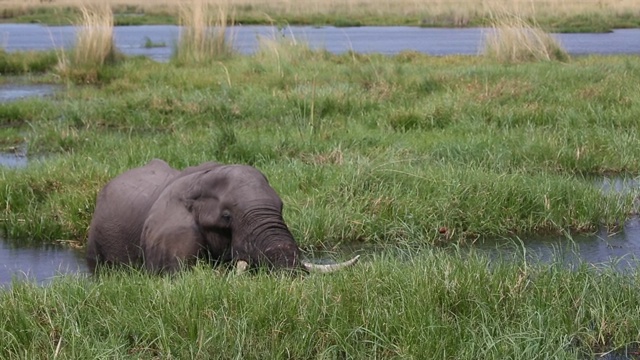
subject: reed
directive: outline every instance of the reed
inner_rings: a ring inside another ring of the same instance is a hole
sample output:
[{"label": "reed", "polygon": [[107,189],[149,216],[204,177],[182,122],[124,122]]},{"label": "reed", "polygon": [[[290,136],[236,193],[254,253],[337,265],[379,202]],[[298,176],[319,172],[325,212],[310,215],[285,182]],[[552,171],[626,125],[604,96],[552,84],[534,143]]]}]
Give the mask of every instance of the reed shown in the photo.
[{"label": "reed", "polygon": [[492,16],[491,21],[491,29],[487,32],[484,42],[484,55],[503,63],[516,63],[530,61],[550,61],[554,60],[565,61],[569,58],[568,54],[562,47],[558,40],[551,35],[547,33],[534,23],[526,20],[520,15],[501,12]]},{"label": "reed", "polygon": [[80,7],[81,18],[76,37],[76,41],[73,48],[69,54],[63,50],[58,51],[59,59],[58,70],[63,76],[83,82],[93,83],[97,81],[98,72],[105,64],[115,62],[118,56],[113,37],[113,14],[110,7],[106,4],[92,7],[84,6]]},{"label": "reed", "polygon": [[296,39],[293,33],[287,31],[287,28],[283,28],[268,37],[262,36],[258,38],[258,49],[255,55],[256,59],[262,62],[265,66],[276,65],[276,72],[282,76],[296,72],[295,69],[299,62],[310,60],[314,57],[319,57],[323,56],[323,50],[315,50],[310,47],[308,43],[301,39]]},{"label": "reed", "polygon": [[180,18],[179,22],[182,27],[179,40],[176,45],[173,57],[173,61],[179,64],[203,64],[208,63],[228,57],[233,54],[232,41],[232,37],[228,35],[228,25],[233,25],[233,20],[225,6],[218,6],[216,12],[209,0],[192,0],[181,4],[180,9]]}]

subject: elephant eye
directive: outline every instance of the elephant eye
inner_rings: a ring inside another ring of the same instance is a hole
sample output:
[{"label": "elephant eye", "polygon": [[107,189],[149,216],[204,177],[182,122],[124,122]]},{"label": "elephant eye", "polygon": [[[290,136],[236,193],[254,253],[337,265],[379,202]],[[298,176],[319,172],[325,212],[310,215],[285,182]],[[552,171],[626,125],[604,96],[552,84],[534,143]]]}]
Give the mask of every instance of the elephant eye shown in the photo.
[{"label": "elephant eye", "polygon": [[226,222],[230,222],[231,218],[231,215],[229,211],[228,210],[224,210],[221,215],[222,219]]}]

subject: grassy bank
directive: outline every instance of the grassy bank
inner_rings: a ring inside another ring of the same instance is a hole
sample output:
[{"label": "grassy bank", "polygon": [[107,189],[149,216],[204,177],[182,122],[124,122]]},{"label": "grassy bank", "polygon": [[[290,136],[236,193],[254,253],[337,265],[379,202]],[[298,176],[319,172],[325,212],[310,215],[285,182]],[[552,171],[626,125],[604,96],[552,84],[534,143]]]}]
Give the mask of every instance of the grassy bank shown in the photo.
[{"label": "grassy bank", "polygon": [[[231,6],[236,14],[235,21],[240,24],[301,24],[346,26],[379,25],[440,26],[452,27],[485,26],[496,11],[514,13],[528,19],[536,19],[545,29],[565,32],[588,31],[607,31],[614,28],[640,27],[639,12],[636,1],[593,0],[579,1],[556,1],[533,0],[502,1],[496,0],[479,2],[470,0],[450,1],[375,0],[326,1],[322,0],[292,1],[240,0],[208,0],[214,8]],[[57,0],[24,3],[13,0],[0,0],[0,20],[7,22],[39,22],[70,25],[78,14],[76,0]],[[176,0],[165,0],[152,2],[137,0],[111,0],[111,5],[115,14],[116,22],[121,25],[134,25],[154,23],[178,23],[180,2]],[[84,5],[99,5],[104,2],[94,0],[85,0]]]},{"label": "grassy bank", "polygon": [[261,274],[254,276],[236,276],[201,267],[173,278],[121,273],[95,279],[61,278],[45,288],[17,282],[10,291],[0,291],[0,358],[235,358],[258,359],[266,357],[291,359],[346,358],[423,358],[426,354],[434,358],[479,359],[586,359],[611,350],[632,354],[640,326],[638,275],[624,276],[608,270],[600,273],[586,266],[570,271],[557,264],[529,265],[524,261],[490,263],[483,257],[425,250],[404,260],[394,255],[382,255],[371,258],[348,271],[330,276],[309,276],[303,279]]},{"label": "grassy bank", "polygon": [[302,44],[274,43],[253,56],[237,56],[203,65],[160,64],[139,57],[97,69],[97,86],[69,85],[66,91],[50,99],[29,99],[0,106],[0,137],[12,144],[24,137],[32,161],[25,170],[0,169],[1,225],[9,237],[33,241],[72,240],[84,242],[97,191],[114,175],[161,157],[178,169],[210,160],[254,165],[265,172],[285,201],[285,216],[298,240],[306,247],[321,247],[356,241],[388,244],[470,241],[480,236],[595,230],[602,224],[614,227],[634,212],[632,194],[603,194],[594,182],[600,177],[640,173],[640,155],[637,150],[640,85],[627,79],[640,75],[638,57],[584,57],[566,63],[545,62],[503,65],[483,57],[433,57],[407,52],[394,57],[352,54],[336,55],[310,50]]}]

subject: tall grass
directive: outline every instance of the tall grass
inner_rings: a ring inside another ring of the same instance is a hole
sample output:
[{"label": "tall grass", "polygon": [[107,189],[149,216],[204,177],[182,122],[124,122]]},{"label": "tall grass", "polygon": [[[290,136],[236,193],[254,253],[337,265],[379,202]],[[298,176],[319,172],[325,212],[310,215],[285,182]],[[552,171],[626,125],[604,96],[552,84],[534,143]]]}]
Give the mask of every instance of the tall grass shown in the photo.
[{"label": "tall grass", "polygon": [[256,359],[396,358],[515,359],[588,359],[616,349],[623,355],[627,345],[632,352],[640,322],[637,311],[640,301],[637,272],[624,276],[606,269],[600,272],[584,265],[569,271],[558,262],[548,265],[530,264],[523,258],[491,262],[487,258],[473,254],[450,254],[424,248],[421,253],[371,256],[356,267],[330,276],[311,275],[302,279],[263,273],[252,276],[238,276],[201,266],[173,277],[153,277],[139,272],[108,274],[97,279],[65,277],[44,288],[18,281],[0,296],[0,358],[169,358],[190,359],[233,358]]},{"label": "tall grass", "polygon": [[59,53],[59,60],[58,69],[62,75],[72,78],[76,78],[83,82],[88,82],[92,83],[97,81],[98,73],[101,67],[108,63],[114,62],[118,58],[113,36],[113,28],[114,26],[112,9],[106,4],[92,7],[83,6],[80,8],[81,16],[80,24],[77,30],[76,41],[74,46],[69,55],[63,49]]},{"label": "tall grass", "polygon": [[324,54],[322,50],[313,50],[308,43],[302,40],[296,39],[293,33],[287,33],[286,29],[282,29],[281,32],[275,33],[270,37],[262,36],[258,38],[258,50],[254,56],[266,66],[276,65],[277,73],[283,76],[292,73],[299,62],[310,60],[314,57],[320,57]]},{"label": "tall grass", "polygon": [[226,7],[220,6],[215,11],[209,0],[190,0],[181,4],[180,9],[180,25],[182,26],[179,40],[176,46],[173,58],[173,61],[180,64],[198,64],[209,63],[230,56],[233,52],[232,41],[232,37],[227,35],[228,29],[228,25],[233,25],[233,20]]},{"label": "tall grass", "polygon": [[549,61],[553,60],[566,61],[569,57],[567,53],[562,47],[558,40],[543,30],[534,23],[525,19],[519,15],[502,12],[492,16],[491,21],[491,29],[486,35],[484,45],[484,54],[493,59],[503,63],[516,63],[530,61]]}]

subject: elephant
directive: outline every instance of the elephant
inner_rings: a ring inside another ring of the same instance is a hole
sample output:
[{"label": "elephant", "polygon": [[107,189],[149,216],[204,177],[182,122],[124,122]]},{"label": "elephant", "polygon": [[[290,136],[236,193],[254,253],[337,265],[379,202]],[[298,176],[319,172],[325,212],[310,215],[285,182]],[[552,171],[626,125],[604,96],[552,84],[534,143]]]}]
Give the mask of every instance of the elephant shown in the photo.
[{"label": "elephant", "polygon": [[131,169],[112,179],[98,193],[94,212],[90,225],[85,256],[89,268],[94,274],[98,267],[121,265],[141,266],[153,273],[172,273],[184,267],[191,267],[200,259],[216,264],[235,264],[239,271],[259,268],[330,272],[354,265],[359,260],[357,256],[343,263],[320,265],[303,261],[301,251],[282,217],[283,203],[262,172],[251,166],[234,164],[230,165],[208,162],[179,171],[171,167],[164,160],[154,159],[142,167]]}]

